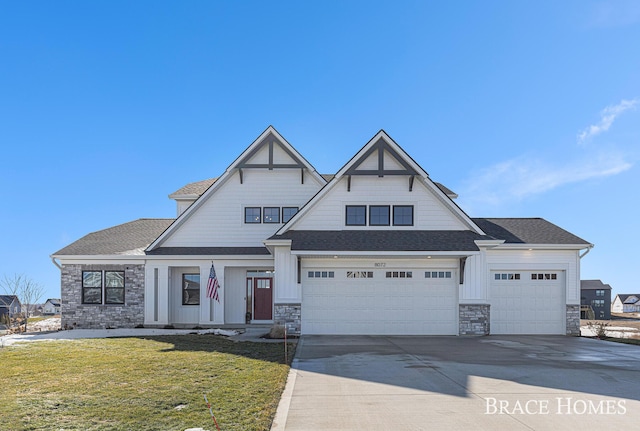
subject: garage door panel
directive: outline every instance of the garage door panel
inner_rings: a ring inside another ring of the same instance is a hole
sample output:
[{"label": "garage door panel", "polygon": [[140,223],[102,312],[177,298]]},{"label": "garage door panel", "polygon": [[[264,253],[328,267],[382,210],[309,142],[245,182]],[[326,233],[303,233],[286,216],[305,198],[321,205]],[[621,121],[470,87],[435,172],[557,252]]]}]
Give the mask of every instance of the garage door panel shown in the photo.
[{"label": "garage door panel", "polygon": [[[335,279],[320,279],[306,278],[303,283],[302,320],[302,332],[306,334],[369,334],[402,335],[406,334],[419,335],[457,335],[458,331],[457,317],[458,313],[457,288],[455,277],[425,279],[423,271],[413,269],[413,278],[387,278],[384,271],[374,271],[374,278],[351,279],[346,277],[346,271],[330,269],[335,275]],[[447,269],[450,275],[452,269]]]},{"label": "garage door panel", "polygon": [[[565,334],[566,316],[564,274],[560,271],[539,271],[535,273],[550,274],[555,274],[555,279],[533,280],[531,272],[525,271],[517,272],[519,279],[497,280],[495,275],[502,272],[494,270],[491,275],[490,294],[490,321],[490,330],[492,334]],[[510,270],[510,274],[515,272]]]}]

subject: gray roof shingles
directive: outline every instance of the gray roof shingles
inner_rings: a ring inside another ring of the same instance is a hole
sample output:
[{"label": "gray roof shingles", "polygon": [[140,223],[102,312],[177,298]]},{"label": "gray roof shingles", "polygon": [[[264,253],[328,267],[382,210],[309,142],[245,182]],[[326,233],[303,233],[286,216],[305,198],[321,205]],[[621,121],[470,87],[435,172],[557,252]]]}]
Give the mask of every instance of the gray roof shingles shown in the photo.
[{"label": "gray roof shingles", "polygon": [[74,255],[78,256],[83,255],[144,255],[144,249],[149,245],[161,234],[167,229],[174,219],[140,219],[95,232],[89,234],[53,254],[53,256]]},{"label": "gray roof shingles", "polygon": [[580,284],[582,290],[611,290],[612,288],[609,284],[605,284],[600,280],[582,280],[581,279]]},{"label": "gray roof shingles", "polygon": [[547,221],[541,218],[475,218],[471,219],[487,234],[497,239],[504,239],[507,244],[547,244],[570,245],[591,245],[588,242],[576,236],[554,224]]}]

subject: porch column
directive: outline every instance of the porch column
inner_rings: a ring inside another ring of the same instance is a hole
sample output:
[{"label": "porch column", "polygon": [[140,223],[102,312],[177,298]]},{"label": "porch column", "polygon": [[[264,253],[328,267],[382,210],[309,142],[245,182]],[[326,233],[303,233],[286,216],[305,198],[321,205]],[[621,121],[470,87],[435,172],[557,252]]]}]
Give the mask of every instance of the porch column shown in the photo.
[{"label": "porch column", "polygon": [[145,289],[144,302],[145,306],[144,317],[144,323],[151,325],[165,325],[169,324],[169,269],[167,265],[147,265],[145,272]]}]

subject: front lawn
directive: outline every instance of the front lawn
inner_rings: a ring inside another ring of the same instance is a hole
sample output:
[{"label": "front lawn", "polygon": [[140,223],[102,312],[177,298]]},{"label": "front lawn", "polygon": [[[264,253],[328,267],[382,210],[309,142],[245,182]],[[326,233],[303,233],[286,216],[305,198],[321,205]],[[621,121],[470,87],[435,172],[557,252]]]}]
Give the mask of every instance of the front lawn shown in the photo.
[{"label": "front lawn", "polygon": [[[202,396],[206,393],[222,430],[269,430],[290,367],[284,363],[284,344],[235,342],[213,335],[182,335],[142,338],[120,338],[22,343],[0,349],[0,430],[182,430],[195,427],[216,430]],[[289,353],[295,348],[290,344]]]}]

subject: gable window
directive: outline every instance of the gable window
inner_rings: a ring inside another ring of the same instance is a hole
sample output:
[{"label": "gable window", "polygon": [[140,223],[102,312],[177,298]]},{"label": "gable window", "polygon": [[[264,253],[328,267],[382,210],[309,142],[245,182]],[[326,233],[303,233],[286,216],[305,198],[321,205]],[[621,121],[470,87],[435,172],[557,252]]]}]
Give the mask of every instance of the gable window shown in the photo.
[{"label": "gable window", "polygon": [[105,271],[105,304],[124,304],[125,289],[124,288],[124,279],[125,275],[124,271]]},{"label": "gable window", "polygon": [[287,223],[298,211],[298,207],[283,207],[282,210],[282,219],[283,223]]},{"label": "gable window", "polygon": [[245,223],[261,223],[261,208],[259,207],[245,207]]},{"label": "gable window", "polygon": [[102,304],[102,271],[82,271],[82,302],[85,304]]},{"label": "gable window", "polygon": [[390,206],[385,206],[371,205],[369,208],[369,225],[374,226],[390,226]]},{"label": "gable window", "polygon": [[265,207],[264,210],[263,222],[266,223],[280,223],[280,208],[278,207]]},{"label": "gable window", "polygon": [[401,205],[403,206],[398,205],[393,207],[393,226],[413,226],[414,222],[413,217],[413,206],[407,206]]},{"label": "gable window", "polygon": [[182,300],[182,305],[200,305],[200,274],[182,274],[182,287],[183,291]]},{"label": "gable window", "polygon": [[366,226],[366,206],[362,205],[357,206],[353,206],[347,205],[346,208],[346,226]]}]

